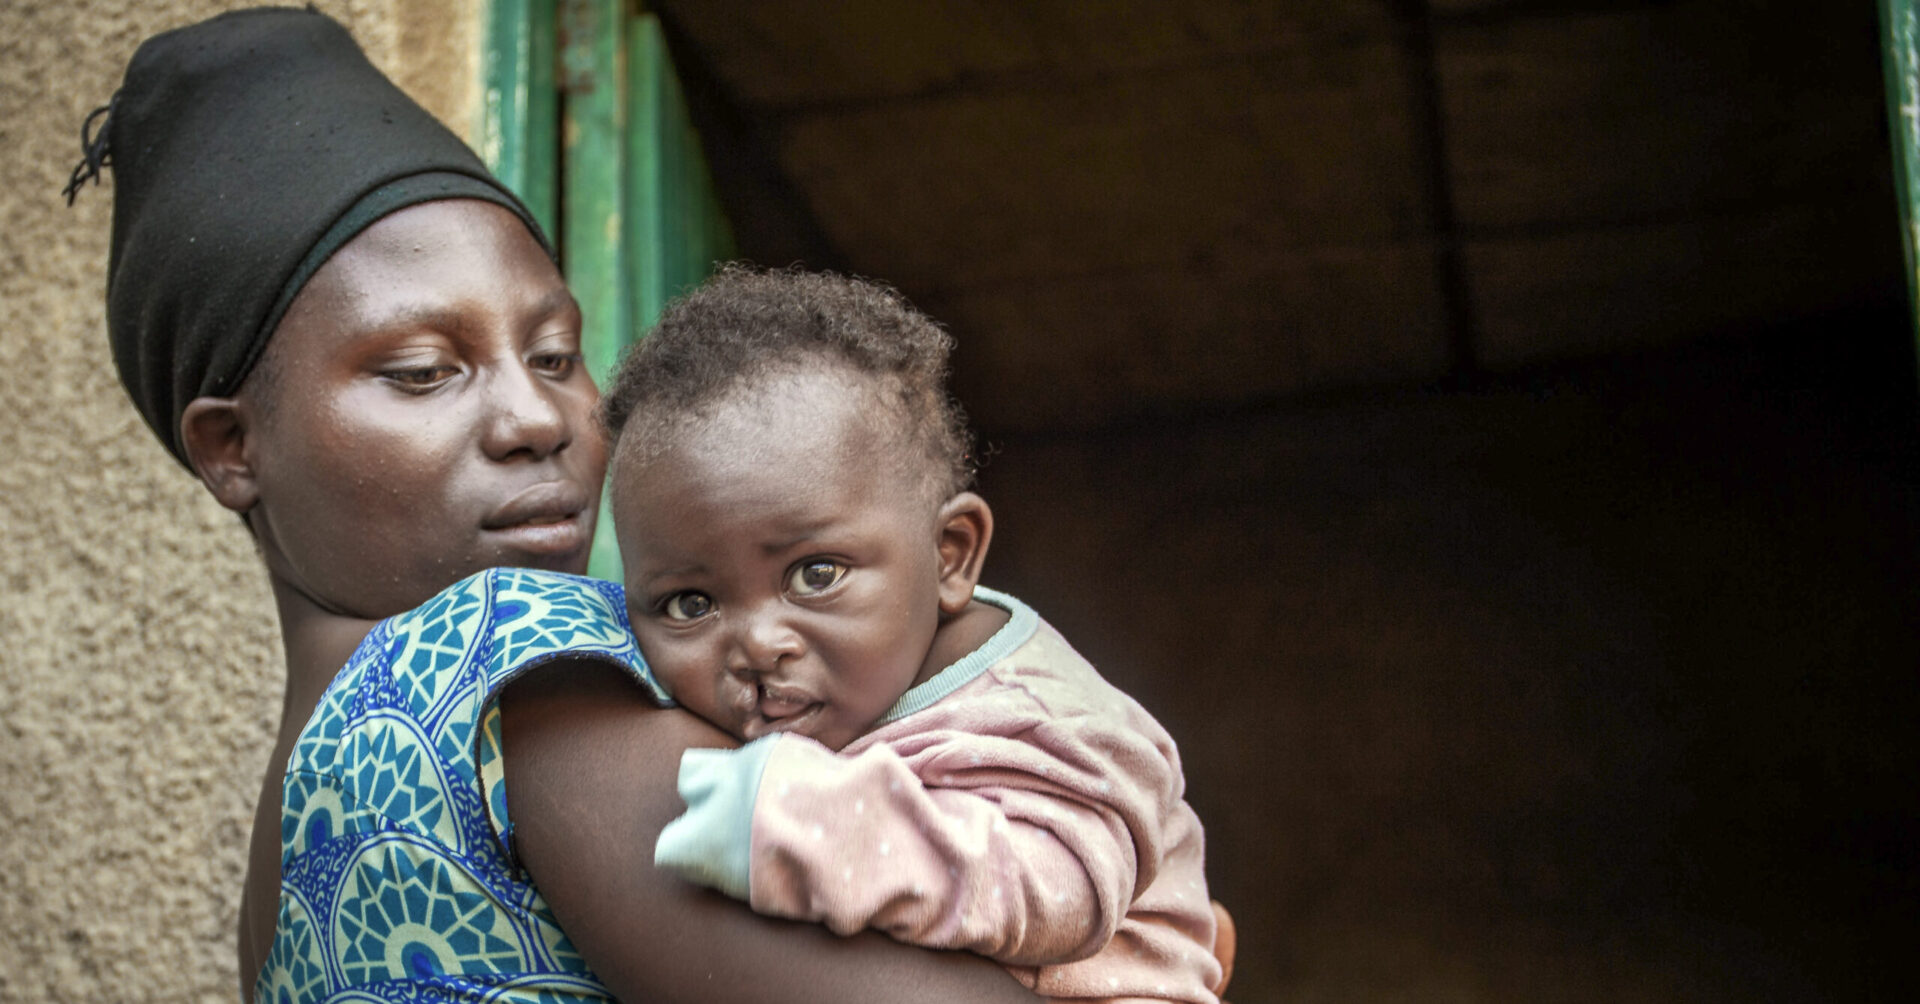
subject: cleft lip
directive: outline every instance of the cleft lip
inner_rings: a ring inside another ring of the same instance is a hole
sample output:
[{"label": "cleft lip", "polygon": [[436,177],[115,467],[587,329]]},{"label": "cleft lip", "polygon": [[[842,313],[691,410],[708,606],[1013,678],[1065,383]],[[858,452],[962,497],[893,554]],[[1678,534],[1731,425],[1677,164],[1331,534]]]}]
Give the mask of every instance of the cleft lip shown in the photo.
[{"label": "cleft lip", "polygon": [[796,715],[819,702],[814,696],[802,689],[763,683],[758,687],[756,711],[768,720],[775,721]]},{"label": "cleft lip", "polygon": [[749,741],[777,732],[794,732],[808,736],[825,705],[822,700],[805,689],[761,682],[751,686],[740,737]]},{"label": "cleft lip", "polygon": [[534,485],[518,493],[487,515],[480,524],[483,530],[501,530],[530,525],[535,526],[563,523],[574,519],[584,512],[591,503],[589,493],[579,485],[564,481],[550,481]]}]

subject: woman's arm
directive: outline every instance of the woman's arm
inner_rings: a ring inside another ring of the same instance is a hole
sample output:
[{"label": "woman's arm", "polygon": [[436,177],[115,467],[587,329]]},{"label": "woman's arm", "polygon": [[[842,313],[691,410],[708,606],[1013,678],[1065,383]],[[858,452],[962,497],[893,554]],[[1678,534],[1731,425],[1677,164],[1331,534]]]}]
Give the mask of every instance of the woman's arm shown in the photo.
[{"label": "woman's arm", "polygon": [[980,957],[910,948],[873,933],[841,939],[818,927],[762,918],[736,903],[654,868],[651,855],[659,830],[682,809],[676,785],[680,753],[688,747],[729,745],[731,739],[687,713],[655,709],[633,684],[612,668],[582,662],[511,684],[502,699],[507,786],[519,855],[576,946],[617,996],[629,1000],[666,999],[715,1002],[1004,1001],[1032,1004],[1036,999],[998,966]]}]

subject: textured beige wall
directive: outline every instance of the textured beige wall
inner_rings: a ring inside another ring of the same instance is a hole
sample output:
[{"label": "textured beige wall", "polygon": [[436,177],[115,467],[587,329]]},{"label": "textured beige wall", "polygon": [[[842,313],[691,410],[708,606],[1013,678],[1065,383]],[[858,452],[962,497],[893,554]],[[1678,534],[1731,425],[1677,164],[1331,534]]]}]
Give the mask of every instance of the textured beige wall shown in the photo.
[{"label": "textured beige wall", "polygon": [[[0,403],[0,825],[0,1001],[231,1001],[234,997],[233,936],[248,819],[270,743],[282,675],[274,616],[261,571],[238,522],[214,504],[150,436],[114,379],[105,340],[103,295],[112,181],[65,207],[57,194],[78,154],[77,125],[115,89],[126,61],[145,36],[242,4],[212,0],[70,0],[0,6]],[[464,135],[475,103],[479,0],[321,0],[318,6],[350,26],[376,63]]]}]

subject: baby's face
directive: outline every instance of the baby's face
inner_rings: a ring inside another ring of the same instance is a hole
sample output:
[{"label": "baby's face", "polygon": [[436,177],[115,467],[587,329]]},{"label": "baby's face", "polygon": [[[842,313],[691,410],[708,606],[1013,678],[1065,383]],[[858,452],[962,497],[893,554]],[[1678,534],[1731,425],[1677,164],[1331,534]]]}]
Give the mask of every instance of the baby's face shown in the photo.
[{"label": "baby's face", "polygon": [[613,513],[624,561],[628,608],[640,648],[658,678],[684,707],[746,741],[776,731],[795,731],[837,750],[864,732],[913,685],[941,668],[924,666],[939,620],[939,552],[934,516],[890,437],[872,427],[887,412],[867,394],[848,389],[846,375],[814,371],[770,377],[669,436],[663,452],[647,457],[637,444],[623,443],[615,461]]}]

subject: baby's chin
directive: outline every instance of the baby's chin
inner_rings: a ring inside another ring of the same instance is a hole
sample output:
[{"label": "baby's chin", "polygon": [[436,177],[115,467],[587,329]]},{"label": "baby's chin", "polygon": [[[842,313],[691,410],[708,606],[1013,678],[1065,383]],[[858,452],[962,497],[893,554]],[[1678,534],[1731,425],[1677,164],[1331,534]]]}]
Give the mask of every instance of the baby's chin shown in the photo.
[{"label": "baby's chin", "polygon": [[730,729],[741,742],[750,742],[768,735],[785,734],[805,737],[837,752],[871,729],[873,723],[851,726],[833,713],[834,709],[828,703],[812,703],[801,711],[772,719],[762,714],[752,714],[736,729]]},{"label": "baby's chin", "polygon": [[795,712],[777,717],[770,717],[756,712],[748,715],[736,731],[736,736],[744,742],[749,742],[767,735],[783,733],[803,736],[820,742],[823,733],[831,731],[825,703],[815,702]]}]

